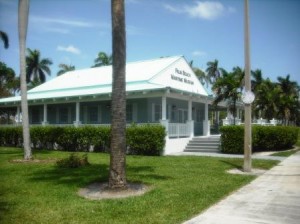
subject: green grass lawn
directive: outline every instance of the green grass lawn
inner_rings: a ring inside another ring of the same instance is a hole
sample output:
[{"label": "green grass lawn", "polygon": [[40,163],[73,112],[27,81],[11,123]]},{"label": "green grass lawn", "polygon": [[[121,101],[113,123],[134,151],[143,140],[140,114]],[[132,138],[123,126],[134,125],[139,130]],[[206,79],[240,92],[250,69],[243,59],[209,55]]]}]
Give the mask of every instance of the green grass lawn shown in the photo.
[{"label": "green grass lawn", "polygon": [[293,154],[297,152],[299,150],[288,150],[286,151],[282,151],[271,154],[271,156],[275,156],[288,157]]},{"label": "green grass lawn", "polygon": [[[245,175],[235,175],[226,173],[226,170],[242,166],[242,159],[233,159],[202,157],[155,157],[127,156],[127,179],[131,182],[141,182],[152,187],[152,190],[141,196],[121,199],[93,201],[82,198],[76,194],[80,187],[84,187],[90,183],[97,181],[107,181],[108,177],[109,161],[109,155],[100,153],[92,153],[88,155],[90,166],[75,169],[65,168],[58,168],[52,159],[68,157],[69,153],[53,151],[36,151],[34,155],[36,159],[49,159],[50,161],[42,163],[12,163],[11,160],[23,158],[23,151],[15,148],[0,148],[0,224],[11,223],[17,224],[34,223],[145,223],[180,223],[191,218],[237,189],[253,180],[256,177]],[[276,161],[253,160],[253,167],[268,169],[277,163]]]}]

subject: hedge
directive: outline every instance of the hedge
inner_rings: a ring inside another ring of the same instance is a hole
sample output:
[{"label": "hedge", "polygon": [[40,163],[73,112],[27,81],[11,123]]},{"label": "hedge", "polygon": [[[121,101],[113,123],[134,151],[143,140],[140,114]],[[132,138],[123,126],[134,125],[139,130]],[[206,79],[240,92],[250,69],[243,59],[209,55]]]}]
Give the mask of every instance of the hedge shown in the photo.
[{"label": "hedge", "polygon": [[[285,126],[264,126],[252,125],[252,152],[263,151],[277,151],[291,148],[297,141],[298,136],[299,128],[295,127]],[[244,146],[244,126],[224,126],[220,128],[221,136],[221,151],[224,153],[243,154]]]},{"label": "hedge", "polygon": [[[66,127],[46,126],[35,126],[30,127],[30,131],[32,147],[36,149],[55,149],[67,151],[88,151],[93,148],[96,151],[109,151],[110,141],[110,127],[104,127],[86,126],[76,127],[70,126]],[[150,155],[161,155],[165,144],[165,137],[166,135],[164,127],[160,125],[146,125],[142,126],[132,125],[126,129],[127,147],[127,154]],[[22,147],[22,127],[0,127],[0,146],[17,146]]]}]

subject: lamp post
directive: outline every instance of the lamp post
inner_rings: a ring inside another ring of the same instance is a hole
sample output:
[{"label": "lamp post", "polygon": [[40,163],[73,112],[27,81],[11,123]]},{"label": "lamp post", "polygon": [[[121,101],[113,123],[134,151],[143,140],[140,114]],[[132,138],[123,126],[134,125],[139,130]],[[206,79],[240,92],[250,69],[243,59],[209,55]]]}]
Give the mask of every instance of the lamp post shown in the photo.
[{"label": "lamp post", "polygon": [[242,97],[244,104],[245,111],[245,115],[244,138],[244,164],[243,168],[244,172],[251,172],[252,166],[251,156],[252,152],[252,147],[251,114],[251,103],[252,103],[254,99],[254,95],[251,91],[250,68],[250,47],[249,20],[249,13],[248,6],[249,8],[248,0],[245,0],[245,4],[244,23],[244,43],[245,65],[245,91]]}]

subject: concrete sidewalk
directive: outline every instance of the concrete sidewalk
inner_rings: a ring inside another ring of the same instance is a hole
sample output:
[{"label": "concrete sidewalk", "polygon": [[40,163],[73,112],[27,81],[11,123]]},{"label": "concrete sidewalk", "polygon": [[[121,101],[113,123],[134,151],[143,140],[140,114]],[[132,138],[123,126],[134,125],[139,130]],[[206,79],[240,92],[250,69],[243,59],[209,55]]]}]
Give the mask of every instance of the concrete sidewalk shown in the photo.
[{"label": "concrete sidewalk", "polygon": [[257,223],[272,224],[296,224],[300,223],[300,152],[298,152],[293,155],[285,159],[281,163],[257,178],[249,184],[235,192],[226,198],[202,213],[198,216],[184,223],[187,224],[253,224]]}]

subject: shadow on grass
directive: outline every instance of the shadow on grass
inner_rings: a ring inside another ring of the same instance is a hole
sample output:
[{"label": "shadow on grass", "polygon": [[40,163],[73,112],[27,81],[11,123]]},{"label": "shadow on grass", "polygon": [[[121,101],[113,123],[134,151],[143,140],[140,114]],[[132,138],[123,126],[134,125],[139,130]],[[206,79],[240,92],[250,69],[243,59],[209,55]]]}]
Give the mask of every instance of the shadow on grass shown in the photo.
[{"label": "shadow on grass", "polygon": [[172,178],[170,177],[156,174],[155,169],[155,167],[151,166],[133,166],[127,165],[127,173],[131,174],[134,176],[140,178],[138,179],[149,180],[149,179],[156,180],[168,180]]},{"label": "shadow on grass", "polygon": [[13,150],[0,150],[0,154],[5,155],[22,155],[23,154],[23,150],[21,148],[20,150],[16,151],[18,150],[11,151]]},{"label": "shadow on grass", "polygon": [[50,182],[56,184],[72,185],[81,186],[89,183],[93,181],[104,181],[108,179],[108,166],[106,165],[93,164],[84,167],[78,168],[61,168],[55,165],[50,169],[44,170],[46,169],[39,170],[33,173],[30,180],[40,182],[38,181],[46,182]]},{"label": "shadow on grass", "polygon": [[9,210],[10,206],[10,205],[5,199],[5,193],[3,189],[0,189],[0,224],[2,219],[3,221],[4,214],[8,212],[10,209]]},{"label": "shadow on grass", "polygon": [[[73,185],[77,186],[82,187],[93,182],[107,182],[109,177],[109,166],[105,164],[92,164],[84,167],[78,168],[61,168],[54,164],[52,168],[39,170],[34,172],[30,178],[31,181],[41,182],[40,181],[46,182],[50,182],[54,184],[61,184],[70,186]],[[128,166],[128,164],[126,169],[129,176],[140,182],[148,182],[151,180],[167,180],[171,178],[169,177],[156,174],[154,168],[150,166]]]},{"label": "shadow on grass", "polygon": [[240,170],[244,169],[243,168],[242,163],[241,165],[240,161],[236,161],[224,160],[220,160],[220,162],[224,163],[231,166],[231,168],[236,168]]}]

